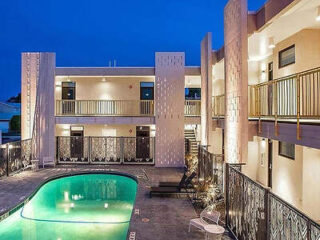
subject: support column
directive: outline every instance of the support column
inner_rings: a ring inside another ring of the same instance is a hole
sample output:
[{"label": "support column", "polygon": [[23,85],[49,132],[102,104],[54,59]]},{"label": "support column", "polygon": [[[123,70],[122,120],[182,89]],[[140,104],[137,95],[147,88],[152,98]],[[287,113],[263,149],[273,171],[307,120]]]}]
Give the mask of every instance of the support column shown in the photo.
[{"label": "support column", "polygon": [[178,53],[158,52],[155,56],[155,93],[156,135],[155,158],[156,167],[184,167],[184,107],[185,67],[185,53]]},{"label": "support column", "polygon": [[202,41],[201,44],[201,145],[211,145],[212,123],[212,33],[208,33]]},{"label": "support column", "polygon": [[224,12],[225,60],[225,92],[226,96],[225,137],[226,154],[225,158],[228,163],[242,163],[247,161],[248,141],[248,57],[248,47],[247,24],[247,14],[248,10],[247,5],[247,0],[230,0],[226,6]]},{"label": "support column", "polygon": [[32,138],[32,147],[33,157],[39,160],[41,165],[44,157],[49,157],[53,162],[55,155],[55,127],[54,106],[55,70],[55,53],[23,53],[22,56],[22,124],[23,131],[22,139]]}]

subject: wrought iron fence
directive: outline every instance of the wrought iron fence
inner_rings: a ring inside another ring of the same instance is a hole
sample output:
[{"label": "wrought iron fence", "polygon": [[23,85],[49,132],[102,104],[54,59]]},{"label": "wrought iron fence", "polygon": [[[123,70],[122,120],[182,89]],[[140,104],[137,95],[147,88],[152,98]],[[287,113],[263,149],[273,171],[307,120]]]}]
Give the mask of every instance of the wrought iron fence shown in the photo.
[{"label": "wrought iron fence", "polygon": [[0,177],[4,176],[8,176],[16,172],[24,169],[31,165],[32,152],[32,148],[31,139],[26,140],[18,141],[0,145]]},{"label": "wrought iron fence", "polygon": [[224,160],[223,155],[210,153],[205,146],[199,146],[198,153],[198,175],[199,181],[208,182],[206,183],[211,183],[219,188],[223,191],[224,187],[223,188],[224,180]]},{"label": "wrought iron fence", "polygon": [[154,164],[155,139],[152,137],[64,137],[57,137],[57,155],[58,163],[83,164]]},{"label": "wrought iron fence", "polygon": [[200,116],[201,114],[201,100],[186,100],[185,103],[185,108],[184,110],[185,116]]},{"label": "wrought iron fence", "polygon": [[56,100],[56,116],[85,116],[89,115],[112,116],[154,116],[154,101],[150,100]]},{"label": "wrought iron fence", "polygon": [[241,172],[239,166],[235,166],[231,164],[226,164],[226,223],[228,228],[238,240],[316,240],[320,239],[320,225],[313,221],[307,216],[271,192],[266,188],[252,180]]}]

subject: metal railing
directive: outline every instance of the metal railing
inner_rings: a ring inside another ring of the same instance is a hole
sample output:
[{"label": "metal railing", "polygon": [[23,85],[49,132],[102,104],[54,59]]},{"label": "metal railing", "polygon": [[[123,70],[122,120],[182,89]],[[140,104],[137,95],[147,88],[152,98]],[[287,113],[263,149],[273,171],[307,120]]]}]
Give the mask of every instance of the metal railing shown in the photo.
[{"label": "metal railing", "polygon": [[83,164],[154,164],[155,139],[152,137],[66,137],[62,136],[57,138],[57,157],[58,163]]},{"label": "metal railing", "polygon": [[212,116],[217,118],[224,117],[225,115],[225,95],[223,94],[224,95],[214,96],[212,98]]},{"label": "metal railing", "polygon": [[32,153],[32,143],[31,139],[26,140],[18,141],[0,145],[0,177],[7,176],[11,175],[16,172],[24,169],[31,165]]},{"label": "metal railing", "polygon": [[185,108],[184,110],[185,116],[200,116],[201,114],[201,100],[185,100]]},{"label": "metal railing", "polygon": [[56,115],[59,116],[121,116],[154,116],[154,101],[150,100],[56,100]]},{"label": "metal railing", "polygon": [[228,228],[238,240],[244,240],[250,239],[265,240],[294,239],[301,240],[316,240],[320,238],[320,225],[301,212],[291,205],[274,194],[267,188],[254,181],[242,173],[238,165],[235,167],[231,164],[226,164],[226,224]]},{"label": "metal railing", "polygon": [[223,186],[224,182],[223,178],[224,178],[223,168],[224,162],[224,158],[222,154],[214,154],[209,152],[205,146],[199,146],[198,149],[198,179],[203,182],[215,185],[216,186],[223,192],[224,188]]}]

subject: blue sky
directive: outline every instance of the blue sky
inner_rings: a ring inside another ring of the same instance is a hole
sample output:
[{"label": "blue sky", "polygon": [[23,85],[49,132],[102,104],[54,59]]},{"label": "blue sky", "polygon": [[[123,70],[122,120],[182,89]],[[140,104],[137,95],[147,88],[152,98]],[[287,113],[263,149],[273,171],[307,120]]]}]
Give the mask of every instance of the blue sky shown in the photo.
[{"label": "blue sky", "polygon": [[[1,77],[0,100],[4,100],[20,92],[21,59],[20,54],[25,51],[51,51],[57,53],[57,66],[107,66],[110,59],[116,59],[119,66],[154,66],[154,51],[186,51],[186,65],[200,65],[200,41],[207,32],[213,32],[213,46],[216,50],[223,45],[223,9],[228,0],[106,0],[0,0],[0,65]],[[249,10],[256,10],[262,6],[265,0],[249,0]]]}]

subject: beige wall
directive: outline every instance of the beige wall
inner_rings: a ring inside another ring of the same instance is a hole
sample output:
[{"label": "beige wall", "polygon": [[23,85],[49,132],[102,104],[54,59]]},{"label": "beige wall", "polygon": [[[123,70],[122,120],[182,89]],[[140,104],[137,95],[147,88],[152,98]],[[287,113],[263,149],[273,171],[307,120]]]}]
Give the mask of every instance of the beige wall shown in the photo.
[{"label": "beige wall", "polygon": [[311,217],[318,222],[320,222],[320,185],[319,187],[320,181],[320,150],[318,149],[303,147],[303,204],[303,208],[306,213]]},{"label": "beige wall", "polygon": [[[71,125],[74,126],[83,126],[84,128],[84,136],[114,136],[121,137],[119,136],[128,137],[135,137],[136,135],[136,125],[99,125],[94,124],[90,125]],[[70,125],[66,124],[57,124],[56,127],[56,136],[70,136]],[[150,127],[151,131],[150,136],[154,136],[155,132],[154,131],[155,128],[153,124]]]},{"label": "beige wall", "polygon": [[[70,79],[72,82],[76,82],[76,99],[79,100],[140,100],[140,82],[154,82],[154,77],[105,77],[106,81],[102,83],[102,77],[72,77]],[[67,81],[67,77],[56,77],[56,82],[55,99],[61,99],[61,82]]]},{"label": "beige wall", "polygon": [[214,65],[213,64],[212,71],[213,78],[212,87],[212,96],[218,96],[224,94],[225,94],[225,84],[224,64],[224,59],[222,60]]},{"label": "beige wall", "polygon": [[220,128],[216,128],[211,134],[211,146],[209,147],[209,151],[215,154],[222,154],[222,142],[223,138],[222,133],[222,129]]}]

